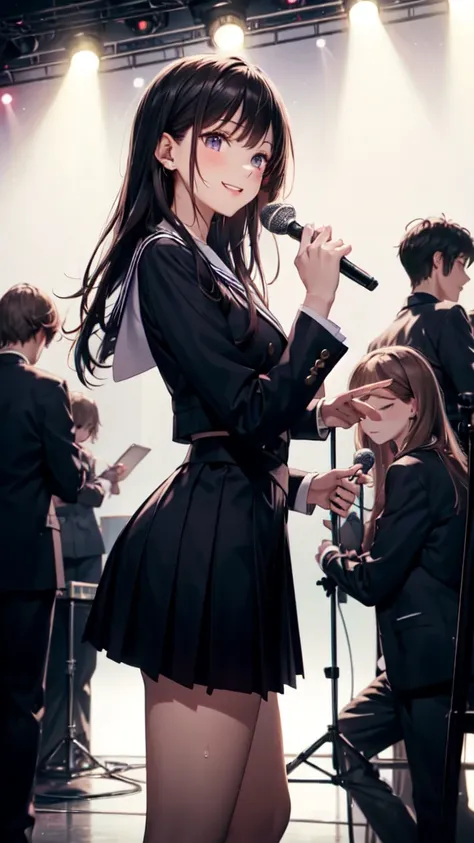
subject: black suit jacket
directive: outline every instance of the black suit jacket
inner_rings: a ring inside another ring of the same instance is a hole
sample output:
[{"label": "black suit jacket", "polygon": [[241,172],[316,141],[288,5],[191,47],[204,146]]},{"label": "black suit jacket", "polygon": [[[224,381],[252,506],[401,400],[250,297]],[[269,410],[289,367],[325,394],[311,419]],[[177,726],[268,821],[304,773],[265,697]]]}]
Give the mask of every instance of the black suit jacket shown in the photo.
[{"label": "black suit jacket", "polygon": [[[256,330],[249,340],[242,342],[248,326],[248,311],[245,299],[232,287],[217,285],[207,263],[200,261],[198,277],[194,256],[171,236],[145,245],[138,267],[138,279],[141,315],[148,343],[159,370],[172,396],[175,442],[189,442],[193,434],[211,431],[227,431],[251,448],[272,448],[288,431],[293,438],[319,440],[315,408],[312,401],[328,374],[348,349],[317,321],[302,311],[297,314],[289,339],[272,316],[258,309]],[[290,469],[288,504],[292,507],[305,472]]]},{"label": "black suit jacket", "polygon": [[422,353],[430,363],[444,395],[448,416],[454,423],[460,419],[457,403],[459,394],[463,392],[474,392],[474,339],[470,322],[464,310],[460,305],[447,301],[440,301],[433,296],[423,293],[415,293],[410,296],[392,324],[369,345],[369,352],[382,347],[396,345],[409,346]]},{"label": "black suit jacket", "polygon": [[1,353],[0,361],[0,590],[42,590],[56,587],[56,578],[52,519],[48,517],[52,495],[56,495],[67,501],[75,501],[82,484],[84,474],[77,447],[74,442],[73,424],[67,387],[64,382],[29,365],[19,355],[12,353]]},{"label": "black suit jacket", "polygon": [[384,511],[378,520],[375,537],[368,562],[354,555],[352,563],[335,552],[328,552],[329,559],[324,564],[325,572],[345,591],[364,604],[376,608],[388,678],[395,689],[412,690],[448,681],[452,678],[466,511],[465,494],[460,493],[460,509],[456,512],[456,491],[450,476],[439,455],[432,450],[418,449],[396,460],[388,470],[385,483],[386,501]]},{"label": "black suit jacket", "polygon": [[105,495],[105,488],[96,477],[95,460],[93,455],[84,448],[80,448],[81,459],[86,471],[85,483],[79,493],[76,503],[59,505],[56,509],[61,529],[61,542],[64,559],[77,559],[94,556],[101,556],[105,551],[102,535],[95,514],[94,509],[102,505]]}]

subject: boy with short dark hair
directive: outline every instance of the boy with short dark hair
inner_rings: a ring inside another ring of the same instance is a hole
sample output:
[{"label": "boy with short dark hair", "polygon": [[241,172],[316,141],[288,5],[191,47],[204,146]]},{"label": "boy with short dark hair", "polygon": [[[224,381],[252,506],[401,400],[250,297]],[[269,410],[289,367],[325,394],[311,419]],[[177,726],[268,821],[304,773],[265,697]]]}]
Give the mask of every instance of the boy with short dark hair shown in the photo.
[{"label": "boy with short dark hair", "polygon": [[474,262],[474,241],[469,231],[454,223],[441,218],[419,220],[410,225],[399,246],[399,258],[411,281],[412,293],[390,326],[369,345],[369,351],[387,346],[400,345],[414,348],[423,354],[431,365],[444,395],[448,418],[456,429],[460,419],[457,403],[459,394],[463,392],[474,392],[474,340],[470,323],[465,311],[458,302],[461,291],[469,279],[466,269]]},{"label": "boy with short dark hair", "polygon": [[27,284],[20,284],[8,290],[0,299],[0,530],[1,540],[0,577],[0,744],[2,748],[0,779],[2,806],[0,813],[0,840],[4,843],[27,843],[34,823],[33,786],[42,716],[44,711],[43,682],[56,589],[64,584],[58,522],[51,502],[54,495],[73,503],[77,499],[84,477],[79,451],[74,439],[70,401],[66,383],[35,368],[43,349],[50,344],[59,328],[59,316],[50,297],[37,288]]}]

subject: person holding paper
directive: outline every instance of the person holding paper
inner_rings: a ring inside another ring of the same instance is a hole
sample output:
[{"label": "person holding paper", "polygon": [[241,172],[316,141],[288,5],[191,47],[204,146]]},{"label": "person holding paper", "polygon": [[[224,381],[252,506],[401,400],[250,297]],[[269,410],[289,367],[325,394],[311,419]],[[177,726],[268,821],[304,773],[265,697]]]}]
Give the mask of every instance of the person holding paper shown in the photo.
[{"label": "person holding paper", "polygon": [[[96,473],[96,459],[85,446],[88,441],[95,442],[99,434],[100,421],[97,403],[81,393],[71,393],[71,403],[75,434],[75,439],[86,474],[86,481],[78,496],[77,503],[70,504],[56,498],[55,503],[61,531],[61,540],[66,582],[75,581],[98,584],[101,574],[104,545],[95,510],[101,506],[108,491],[112,494],[120,494],[119,483],[123,472],[121,465],[108,468],[99,478]],[[68,638],[68,602],[57,601],[51,638],[45,693],[45,713],[42,732],[39,770],[40,774],[49,755],[65,735],[67,723],[67,680],[66,669]],[[89,611],[89,605],[77,604],[75,610],[75,648],[76,658],[74,719],[77,731],[76,737],[86,748],[90,749],[90,724],[91,680],[96,667],[97,656],[94,648],[89,643],[81,643]],[[51,759],[51,764],[60,767],[67,760],[58,754]]]}]

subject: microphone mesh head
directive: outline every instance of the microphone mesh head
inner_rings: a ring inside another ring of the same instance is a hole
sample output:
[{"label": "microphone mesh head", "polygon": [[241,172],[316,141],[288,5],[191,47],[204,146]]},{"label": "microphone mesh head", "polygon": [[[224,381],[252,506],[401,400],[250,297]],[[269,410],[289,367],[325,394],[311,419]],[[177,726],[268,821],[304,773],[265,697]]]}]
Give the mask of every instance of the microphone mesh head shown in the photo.
[{"label": "microphone mesh head", "polygon": [[353,461],[354,464],[361,464],[363,473],[367,474],[368,472],[373,466],[375,462],[375,456],[372,450],[364,448],[359,450],[354,454]]},{"label": "microphone mesh head", "polygon": [[260,216],[260,220],[263,226],[273,234],[282,235],[287,233],[289,223],[295,220],[296,214],[295,208],[289,204],[275,203],[268,204],[261,209]]}]

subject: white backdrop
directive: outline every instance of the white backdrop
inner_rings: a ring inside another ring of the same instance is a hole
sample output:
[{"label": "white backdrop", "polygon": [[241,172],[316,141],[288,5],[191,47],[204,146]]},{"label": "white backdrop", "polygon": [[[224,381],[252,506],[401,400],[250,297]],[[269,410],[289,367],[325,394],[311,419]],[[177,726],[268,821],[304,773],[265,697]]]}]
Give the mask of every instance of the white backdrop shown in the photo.
[{"label": "white backdrop", "polygon": [[[472,143],[474,132],[474,20],[458,22],[453,17],[371,28],[331,37],[323,51],[311,41],[251,51],[250,58],[264,68],[279,87],[291,115],[296,148],[296,176],[291,198],[301,221],[332,222],[335,232],[354,244],[353,259],[381,280],[378,291],[370,294],[342,279],[332,318],[342,326],[350,349],[327,383],[328,394],[344,389],[351,369],[372,338],[390,322],[408,292],[408,282],[397,260],[395,247],[407,223],[416,217],[444,213],[474,229]],[[124,71],[99,77],[99,83],[45,82],[14,89],[14,105],[0,114],[0,228],[3,254],[0,293],[18,281],[28,281],[65,296],[73,291],[108,212],[123,173],[130,122],[141,92],[132,87],[134,72]],[[151,446],[153,452],[123,487],[122,495],[104,505],[102,514],[130,514],[180,461],[185,449],[171,443],[171,415],[168,395],[155,371],[120,386],[108,381],[94,392],[104,424],[96,452],[112,461],[133,441]],[[323,531],[320,514],[310,518],[294,514],[289,522],[307,679],[281,699],[286,752],[298,752],[325,730],[330,717],[329,684],[322,675],[329,658],[329,606],[316,581],[314,553]],[[137,672],[101,658],[93,684],[93,750],[98,754],[144,753],[141,679]],[[344,610],[354,651],[356,691],[373,677],[375,648],[373,612],[350,600]],[[288,329],[303,295],[293,264],[295,243],[281,241],[282,272],[271,292],[272,307]],[[327,444],[294,443],[291,464],[308,469],[326,470],[329,459]],[[67,362],[67,343],[64,339],[45,353],[41,366],[67,378],[72,388],[79,386]],[[340,637],[341,703],[349,698],[350,680],[346,646]],[[351,432],[339,436],[339,465],[350,465],[353,447]],[[263,250],[270,278],[274,265],[274,244],[266,239]],[[474,308],[474,289],[464,291],[463,305]],[[63,301],[62,310],[74,324],[74,307]],[[153,76],[152,68],[144,69],[147,83]]]}]

